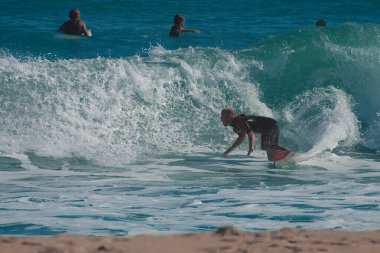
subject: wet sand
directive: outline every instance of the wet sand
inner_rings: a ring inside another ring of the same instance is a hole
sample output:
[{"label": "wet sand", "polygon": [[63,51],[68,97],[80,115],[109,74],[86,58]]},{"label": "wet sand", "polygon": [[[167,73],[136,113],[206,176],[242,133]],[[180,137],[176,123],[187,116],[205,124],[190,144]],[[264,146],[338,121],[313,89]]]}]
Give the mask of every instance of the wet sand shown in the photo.
[{"label": "wet sand", "polygon": [[167,235],[161,236],[141,235],[130,237],[109,237],[87,236],[63,235],[51,237],[0,237],[0,253],[96,253],[100,252],[107,253],[201,253],[259,253],[263,252],[274,253],[280,253],[315,252],[322,253],[326,252],[343,253],[380,253],[380,230],[375,231],[357,232],[329,231],[309,231],[289,229],[284,229],[273,232],[254,233],[244,232],[231,227],[225,227],[213,233],[200,233]]}]

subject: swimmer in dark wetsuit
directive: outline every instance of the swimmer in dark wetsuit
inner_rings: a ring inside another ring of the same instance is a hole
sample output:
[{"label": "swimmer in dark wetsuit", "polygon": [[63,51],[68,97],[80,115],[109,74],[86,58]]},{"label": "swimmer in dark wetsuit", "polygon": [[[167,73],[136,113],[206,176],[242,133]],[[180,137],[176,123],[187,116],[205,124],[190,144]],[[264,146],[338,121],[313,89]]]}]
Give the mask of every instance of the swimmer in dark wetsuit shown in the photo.
[{"label": "swimmer in dark wetsuit", "polygon": [[279,145],[279,130],[278,126],[277,121],[271,118],[259,116],[247,116],[243,114],[238,116],[236,114],[234,110],[230,108],[224,108],[221,113],[221,119],[224,126],[231,126],[234,132],[238,134],[239,136],[229,149],[223,153],[226,155],[242,143],[245,139],[247,134],[249,138],[249,146],[248,155],[250,155],[253,151],[254,144],[255,140],[255,133],[261,133],[261,148],[267,152],[268,160],[273,161],[279,160],[290,154],[292,151],[286,149],[280,146]]},{"label": "swimmer in dark wetsuit", "polygon": [[86,24],[82,21],[80,19],[80,13],[79,9],[72,9],[69,14],[70,20],[61,25],[59,29],[60,32],[71,35],[77,35],[92,36],[90,30],[87,29]]},{"label": "swimmer in dark wetsuit", "polygon": [[174,24],[171,29],[169,35],[169,36],[174,37],[180,37],[182,32],[199,32],[198,30],[194,29],[186,29],[184,28],[185,18],[184,16],[177,14],[174,17]]}]

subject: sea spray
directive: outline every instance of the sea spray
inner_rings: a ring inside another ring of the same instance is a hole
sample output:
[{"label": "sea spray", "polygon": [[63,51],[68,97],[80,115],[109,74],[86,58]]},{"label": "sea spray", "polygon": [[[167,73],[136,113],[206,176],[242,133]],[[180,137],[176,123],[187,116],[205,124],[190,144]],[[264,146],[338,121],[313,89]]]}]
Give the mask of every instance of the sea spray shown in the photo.
[{"label": "sea spray", "polygon": [[355,115],[351,110],[354,105],[351,97],[342,91],[333,87],[317,88],[304,93],[296,97],[284,110],[285,119],[288,123],[285,128],[285,135],[291,140],[291,144],[295,145],[298,150],[314,155],[324,151],[331,151],[339,145],[347,146],[351,146],[355,144],[359,141],[359,133],[360,125]]},{"label": "sea spray", "polygon": [[230,53],[216,49],[193,49],[169,51],[156,47],[149,58],[134,57],[125,59],[60,60],[32,59],[20,60],[8,55],[3,55],[2,76],[2,117],[5,123],[1,133],[2,142],[6,144],[1,151],[12,153],[31,151],[49,156],[76,156],[99,161],[120,163],[132,161],[139,156],[156,155],[169,152],[192,152],[202,150],[214,150],[226,135],[220,133],[219,111],[226,106],[232,106],[241,111],[251,109],[259,113],[270,114],[270,110],[260,101],[258,91],[254,84],[246,80],[244,69]]}]

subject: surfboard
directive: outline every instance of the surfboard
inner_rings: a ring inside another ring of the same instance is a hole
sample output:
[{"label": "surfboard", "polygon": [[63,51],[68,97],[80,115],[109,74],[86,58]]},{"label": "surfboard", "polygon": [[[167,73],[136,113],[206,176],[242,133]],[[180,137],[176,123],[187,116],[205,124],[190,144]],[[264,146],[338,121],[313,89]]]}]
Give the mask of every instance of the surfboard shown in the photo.
[{"label": "surfboard", "polygon": [[91,30],[88,30],[89,34],[88,36],[82,35],[73,35],[61,33],[58,33],[56,36],[56,38],[67,39],[75,40],[82,39],[90,37],[92,37],[92,33]]},{"label": "surfboard", "polygon": [[290,150],[275,150],[272,154],[272,159],[273,161],[277,161],[285,159],[285,158],[290,156],[295,153],[294,152]]},{"label": "surfboard", "polygon": [[275,167],[278,168],[285,167],[296,164],[296,163],[301,161],[303,160],[301,155],[300,154],[296,154],[294,151],[288,150],[278,150],[273,153],[273,158]]}]

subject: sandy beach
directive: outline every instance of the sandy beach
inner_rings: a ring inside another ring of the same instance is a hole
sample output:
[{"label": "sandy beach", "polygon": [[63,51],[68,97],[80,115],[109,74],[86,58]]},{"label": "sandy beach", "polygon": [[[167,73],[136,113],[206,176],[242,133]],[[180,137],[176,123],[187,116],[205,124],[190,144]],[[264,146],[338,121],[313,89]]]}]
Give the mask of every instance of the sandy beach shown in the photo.
[{"label": "sandy beach", "polygon": [[51,237],[0,237],[0,253],[92,253],[97,252],[120,253],[147,253],[151,252],[158,253],[209,253],[234,252],[245,253],[278,252],[285,253],[308,252],[361,253],[375,253],[380,252],[380,230],[375,231],[357,232],[329,231],[308,231],[289,229],[283,229],[275,232],[253,233],[244,232],[231,227],[225,227],[213,233],[182,234],[159,236],[141,235],[130,237],[108,237],[86,236],[62,235]]}]

